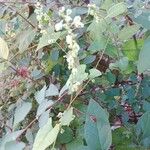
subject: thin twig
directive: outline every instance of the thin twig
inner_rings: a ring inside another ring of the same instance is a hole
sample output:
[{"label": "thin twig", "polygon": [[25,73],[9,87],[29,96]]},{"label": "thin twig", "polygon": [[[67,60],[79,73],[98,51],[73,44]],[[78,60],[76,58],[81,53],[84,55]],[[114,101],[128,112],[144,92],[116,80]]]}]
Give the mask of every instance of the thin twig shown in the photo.
[{"label": "thin twig", "polygon": [[[39,119],[41,115],[38,116],[34,119],[24,128],[22,133],[16,138],[18,138],[24,133],[28,130],[26,129],[28,129]],[[64,94],[57,99],[57,101],[56,101],[51,105],[47,107],[46,111],[51,109],[53,107],[59,102],[63,99],[62,98],[68,93],[65,92]]]},{"label": "thin twig", "polygon": [[5,3],[1,2],[0,3],[1,3],[5,6],[12,10],[13,11],[17,12],[15,13],[17,14],[23,19],[31,26],[34,28],[36,28],[32,23],[21,14],[10,6],[7,6]]}]

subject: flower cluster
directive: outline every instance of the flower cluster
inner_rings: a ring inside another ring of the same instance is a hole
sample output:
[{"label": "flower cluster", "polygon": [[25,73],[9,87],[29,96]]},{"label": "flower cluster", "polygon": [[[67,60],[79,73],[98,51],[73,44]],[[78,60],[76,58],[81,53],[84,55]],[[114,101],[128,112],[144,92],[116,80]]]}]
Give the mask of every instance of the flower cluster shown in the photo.
[{"label": "flower cluster", "polygon": [[96,19],[96,22],[99,22],[100,18],[98,11],[99,13],[99,7],[98,7],[94,4],[88,4],[88,14],[92,16]]},{"label": "flower cluster", "polygon": [[67,81],[66,85],[67,85],[68,88],[69,86],[69,93],[77,92],[79,90],[80,86],[82,83],[81,83],[75,80],[77,79],[75,78],[77,73],[77,69],[75,68],[73,68],[68,80]]},{"label": "flower cluster", "polygon": [[29,71],[27,67],[24,66],[17,69],[17,74],[22,77],[25,78],[29,77]]},{"label": "flower cluster", "polygon": [[84,25],[81,21],[81,17],[79,16],[75,16],[73,20],[71,16],[70,16],[72,12],[72,10],[70,9],[65,10],[65,9],[63,6],[59,12],[59,15],[64,19],[62,20],[55,25],[55,30],[58,31],[62,30],[63,28],[67,30],[69,34],[70,33],[71,33],[74,28],[83,28],[84,26]]},{"label": "flower cluster", "polygon": [[43,26],[43,20],[48,21],[50,20],[50,17],[46,14],[48,13],[44,12],[44,10],[43,5],[39,2],[37,2],[35,6],[36,20],[37,18],[38,23],[38,27],[41,29]]},{"label": "flower cluster", "polygon": [[72,12],[71,8],[66,10],[63,6],[59,12],[59,16],[61,16],[63,20],[62,20],[55,25],[55,30],[58,31],[63,30],[61,29],[66,29],[67,33],[66,40],[66,42],[68,46],[69,50],[65,56],[66,59],[68,64],[68,69],[71,70],[71,73],[69,78],[67,82],[67,85],[69,89],[69,92],[72,93],[77,91],[79,86],[82,84],[80,83],[75,81],[74,78],[76,76],[77,72],[77,68],[80,64],[79,63],[78,53],[80,49],[80,47],[76,40],[77,35],[73,32],[73,30],[79,28],[83,28],[84,26],[85,25],[81,22],[81,18],[80,16],[76,16],[73,18],[70,16]]}]

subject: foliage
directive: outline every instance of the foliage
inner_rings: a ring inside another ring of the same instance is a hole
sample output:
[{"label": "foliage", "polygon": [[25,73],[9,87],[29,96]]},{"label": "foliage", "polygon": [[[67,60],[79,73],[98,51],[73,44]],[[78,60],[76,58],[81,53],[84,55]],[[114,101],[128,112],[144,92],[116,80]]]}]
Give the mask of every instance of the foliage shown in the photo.
[{"label": "foliage", "polygon": [[143,150],[150,149],[150,72],[150,65],[149,61],[150,53],[149,49],[150,45],[150,3],[146,0],[139,1],[123,0],[52,0],[45,0],[41,1],[33,0],[29,1],[25,0],[11,0],[7,1],[1,0],[0,3],[0,103],[0,150],[57,150],[119,150],[134,150],[138,149]]}]

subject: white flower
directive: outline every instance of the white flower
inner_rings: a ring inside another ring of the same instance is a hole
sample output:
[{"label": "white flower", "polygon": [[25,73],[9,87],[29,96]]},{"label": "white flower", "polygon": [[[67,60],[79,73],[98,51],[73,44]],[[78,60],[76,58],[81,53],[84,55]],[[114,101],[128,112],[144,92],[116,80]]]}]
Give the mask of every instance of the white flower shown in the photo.
[{"label": "white flower", "polygon": [[77,68],[73,68],[72,71],[72,75],[76,75],[77,71],[78,71]]},{"label": "white flower", "polygon": [[61,21],[55,25],[55,30],[58,31],[62,30],[63,28],[63,20]]},{"label": "white flower", "polygon": [[96,15],[95,14],[95,10],[89,8],[88,13],[89,14],[92,16]]},{"label": "white flower", "polygon": [[57,116],[59,118],[61,118],[63,115],[62,111],[61,113],[60,111]]},{"label": "white flower", "polygon": [[42,29],[41,28],[43,27],[41,23],[39,23],[38,26],[38,28]]},{"label": "white flower", "polygon": [[66,7],[61,7],[61,9],[59,10],[59,14],[60,16],[63,12],[64,14],[65,8]]},{"label": "white flower", "polygon": [[81,17],[80,16],[76,16],[74,19],[72,24],[77,28],[82,27],[80,28],[84,27],[84,25],[81,21]]},{"label": "white flower", "polygon": [[71,57],[76,58],[78,54],[78,52],[76,51],[70,51],[71,53],[70,52]]},{"label": "white flower", "polygon": [[41,15],[37,15],[36,18],[39,22],[42,18],[42,16]]},{"label": "white flower", "polygon": [[91,8],[96,8],[96,5],[91,3],[87,5],[89,8],[93,7]]},{"label": "white flower", "polygon": [[76,83],[72,85],[72,92],[77,92],[81,84],[78,82],[76,82]]},{"label": "white flower", "polygon": [[75,42],[72,47],[73,51],[78,52],[80,49],[79,45]]},{"label": "white flower", "polygon": [[73,43],[73,36],[71,35],[67,35],[66,38],[66,42],[68,45],[72,45]]},{"label": "white flower", "polygon": [[39,2],[37,2],[36,5],[38,7],[42,4]]},{"label": "white flower", "polygon": [[68,64],[68,68],[69,70],[73,68],[74,66],[74,62],[75,64],[74,59],[71,55],[68,55],[67,53],[66,57]]},{"label": "white flower", "polygon": [[48,21],[50,18],[45,12],[44,14],[43,17],[44,15],[44,20]]},{"label": "white flower", "polygon": [[65,16],[65,21],[68,23],[72,21],[72,18],[69,16]]},{"label": "white flower", "polygon": [[45,34],[47,34],[47,31],[45,30],[41,30],[40,33]]},{"label": "white flower", "polygon": [[71,9],[67,9],[66,12],[67,17],[68,16],[71,15],[72,11]]},{"label": "white flower", "polygon": [[49,39],[48,42],[50,44],[54,43],[55,41],[55,39]]}]

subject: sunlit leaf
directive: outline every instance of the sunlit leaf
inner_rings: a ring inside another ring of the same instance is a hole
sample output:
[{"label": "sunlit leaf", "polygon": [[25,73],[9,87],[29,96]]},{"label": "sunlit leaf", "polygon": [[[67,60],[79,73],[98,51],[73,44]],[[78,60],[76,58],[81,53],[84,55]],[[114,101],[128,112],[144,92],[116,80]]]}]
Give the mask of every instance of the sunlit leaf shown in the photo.
[{"label": "sunlit leaf", "polygon": [[46,124],[49,119],[50,110],[46,110],[48,111],[43,112],[40,116],[38,120],[39,124],[39,128],[41,128]]},{"label": "sunlit leaf", "polygon": [[40,39],[37,49],[38,50],[46,46],[54,43],[59,39],[62,34],[62,32],[53,32],[55,31],[51,28],[49,28],[44,32],[46,33],[43,33],[42,37]]},{"label": "sunlit leaf", "polygon": [[49,132],[53,129],[52,124],[52,120],[50,117],[48,121],[42,128],[41,127],[37,133],[37,135],[36,135],[33,147],[33,150],[38,150],[38,149],[41,145],[46,137],[48,133],[51,133]]},{"label": "sunlit leaf", "polygon": [[35,93],[35,97],[36,101],[40,104],[45,98],[46,85],[44,85],[44,87],[39,91]]},{"label": "sunlit leaf", "polygon": [[52,126],[52,119],[50,118],[47,123],[48,124],[46,124],[41,128],[39,130],[37,134],[33,145],[33,149],[31,150],[44,150],[56,141],[57,136],[60,130],[60,124],[56,124],[54,128]]},{"label": "sunlit leaf", "polygon": [[23,150],[25,147],[25,143],[21,142],[13,142],[15,141],[6,143],[5,148],[5,150]]},{"label": "sunlit leaf", "polygon": [[112,6],[107,12],[108,16],[107,14],[107,17],[112,18],[117,16],[127,11],[127,7],[125,3],[123,2],[119,3],[118,3]]},{"label": "sunlit leaf", "polygon": [[75,116],[73,114],[73,107],[70,107],[70,108],[64,111],[64,114],[63,112],[61,119],[60,117],[60,121],[61,125],[65,126],[69,126],[71,121],[74,120]]},{"label": "sunlit leaf", "polygon": [[18,36],[19,50],[20,52],[24,52],[26,49],[27,51],[27,49],[32,42],[35,37],[36,33],[36,31],[30,28],[30,29],[23,31],[19,37]]},{"label": "sunlit leaf", "polygon": [[0,37],[0,58],[7,59],[8,59],[9,51],[7,43]]},{"label": "sunlit leaf", "polygon": [[54,102],[51,100],[44,99],[39,105],[38,109],[37,110],[37,114],[35,115],[39,116],[49,107],[53,105]]},{"label": "sunlit leaf", "polygon": [[22,134],[24,130],[20,130],[10,133],[8,133],[4,136],[3,136],[0,147],[0,150],[7,150],[5,148],[5,144],[8,142],[15,141],[18,136]]},{"label": "sunlit leaf", "polygon": [[15,128],[18,124],[19,123],[24,120],[27,114],[28,114],[32,107],[32,103],[28,102],[23,102],[18,106],[17,107],[15,111],[14,118],[14,126]]},{"label": "sunlit leaf", "polygon": [[53,84],[50,84],[48,89],[46,90],[46,94],[47,98],[49,96],[57,96],[59,93],[57,86]]},{"label": "sunlit leaf", "polygon": [[90,73],[89,78],[92,79],[96,77],[103,75],[102,74],[98,69],[94,68],[89,70]]},{"label": "sunlit leaf", "polygon": [[33,134],[32,129],[29,128],[26,132],[25,136],[27,140],[29,143],[29,144],[33,144],[34,138]]}]

